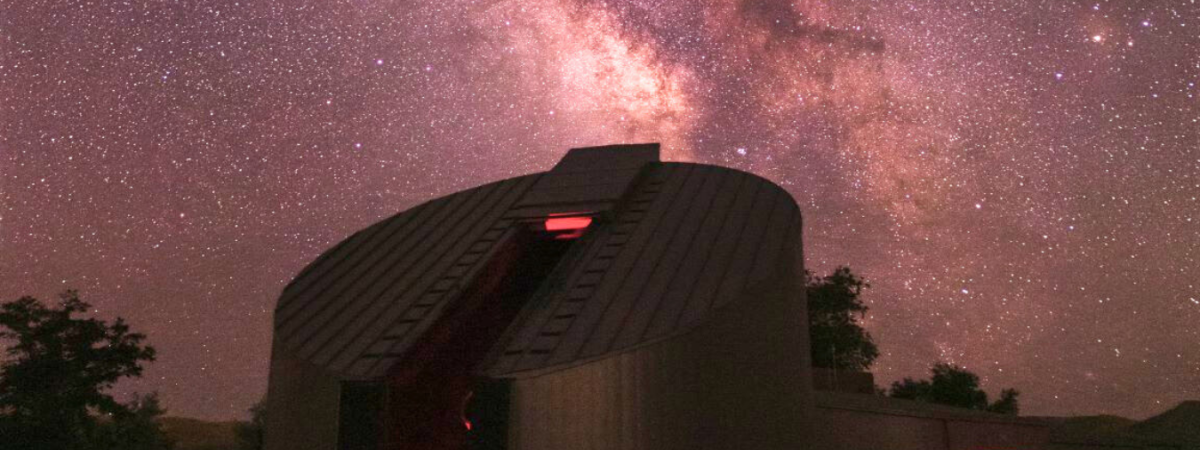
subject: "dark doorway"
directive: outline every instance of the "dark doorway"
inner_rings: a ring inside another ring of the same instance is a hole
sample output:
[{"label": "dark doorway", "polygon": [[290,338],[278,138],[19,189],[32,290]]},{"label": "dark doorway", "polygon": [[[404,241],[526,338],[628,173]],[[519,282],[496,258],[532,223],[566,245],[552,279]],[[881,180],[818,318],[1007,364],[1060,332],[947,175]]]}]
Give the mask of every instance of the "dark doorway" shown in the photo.
[{"label": "dark doorway", "polygon": [[[476,377],[476,369],[521,310],[546,280],[582,231],[578,230],[567,238],[542,226],[530,226],[517,232],[503,243],[472,283],[407,353],[388,376],[386,397],[383,414],[385,426],[380,435],[380,449],[432,450],[503,449],[507,436],[507,383],[499,380],[486,380]],[[476,417],[467,418],[468,405]]]},{"label": "dark doorway", "polygon": [[375,450],[377,446],[377,437],[380,433],[381,425],[382,399],[385,395],[386,390],[383,383],[375,382],[343,382],[341,388],[338,437],[339,446],[340,450]]}]

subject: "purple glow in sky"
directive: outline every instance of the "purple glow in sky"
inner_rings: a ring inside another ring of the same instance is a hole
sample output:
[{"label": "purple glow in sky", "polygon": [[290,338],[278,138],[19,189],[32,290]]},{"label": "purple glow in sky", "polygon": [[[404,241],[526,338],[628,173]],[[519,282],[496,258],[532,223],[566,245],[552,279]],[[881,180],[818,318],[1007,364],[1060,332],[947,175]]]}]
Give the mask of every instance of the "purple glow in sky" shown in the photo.
[{"label": "purple glow in sky", "polygon": [[570,146],[661,141],[666,159],[728,166],[759,174],[789,189],[804,211],[807,265],[819,273],[845,263],[870,281],[868,326],[884,353],[874,368],[880,384],[905,376],[924,376],[934,361],[951,361],[978,373],[993,396],[1004,386],[1020,389],[1023,414],[1048,415],[1112,413],[1142,418],[1200,394],[1200,91],[1200,7],[1193,2],[963,1],[654,1],[502,0],[492,1],[100,2],[30,0],[0,3],[0,293],[6,301],[28,294],[47,299],[76,287],[101,317],[123,316],[159,349],[160,360],[122,392],[158,390],[171,414],[221,420],[239,416],[265,392],[272,308],[281,288],[304,264],[348,234],[420,202],[480,184],[549,168]]}]

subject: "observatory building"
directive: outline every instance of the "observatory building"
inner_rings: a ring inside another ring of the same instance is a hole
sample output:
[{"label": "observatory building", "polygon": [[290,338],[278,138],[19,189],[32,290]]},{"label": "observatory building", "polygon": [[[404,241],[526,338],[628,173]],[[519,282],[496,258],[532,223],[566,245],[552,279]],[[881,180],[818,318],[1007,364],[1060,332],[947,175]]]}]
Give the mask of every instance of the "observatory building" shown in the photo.
[{"label": "observatory building", "polygon": [[658,144],[573,149],[550,171],[504,180],[426,202],[352,235],[305,268],[283,292],[276,309],[268,400],[267,449],[571,449],[575,448],[668,449],[804,448],[812,402],[807,370],[808,341],[802,290],[801,214],[789,194],[773,183],[748,173],[709,165],[660,162]]},{"label": "observatory building", "polygon": [[[744,172],[715,166],[660,161],[658,144],[573,149],[552,170],[495,182],[427,202],[358,231],[313,261],[284,289],[275,312],[265,434],[267,450],[448,450],[471,449],[552,450],[579,449],[626,450],[944,449],[1033,448],[1045,439],[1045,426],[1028,420],[924,406],[877,396],[813,390],[804,294],[800,212],[790,195],[774,183]],[[874,393],[873,381],[865,374],[861,388]]]}]

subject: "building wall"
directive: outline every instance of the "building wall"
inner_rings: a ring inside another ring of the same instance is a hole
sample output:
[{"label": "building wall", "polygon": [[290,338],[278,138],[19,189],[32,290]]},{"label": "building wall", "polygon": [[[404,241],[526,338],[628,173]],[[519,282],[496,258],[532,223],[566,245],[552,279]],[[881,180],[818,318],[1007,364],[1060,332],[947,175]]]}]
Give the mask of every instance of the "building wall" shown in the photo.
[{"label": "building wall", "polygon": [[265,434],[265,450],[334,450],[337,446],[339,415],[340,385],[337,379],[318,367],[290,356],[276,347],[272,353],[272,357],[267,402],[267,420]]},{"label": "building wall", "polygon": [[817,420],[824,448],[850,450],[946,450],[945,424],[940,421],[926,418],[887,414],[878,414],[861,411],[818,408]]},{"label": "building wall", "polygon": [[799,264],[777,268],[779,276],[735,301],[690,332],[620,354],[551,373],[516,379],[513,383],[509,448],[514,450],[593,449],[661,450],[676,449],[802,449],[811,440],[810,415],[813,406],[811,383],[808,377],[808,340],[803,297],[797,285]]},{"label": "building wall", "polygon": [[1049,438],[1049,425],[1040,420],[1005,416],[909,401],[883,398],[869,395],[821,392],[817,396],[817,405],[814,425],[819,432],[819,448],[831,448],[850,450],[1011,450],[1042,449]]},{"label": "building wall", "polygon": [[993,422],[974,420],[955,420],[943,419],[947,424],[949,435],[949,450],[987,450],[1040,448],[1049,439],[1049,427],[1042,424],[1026,424]]}]

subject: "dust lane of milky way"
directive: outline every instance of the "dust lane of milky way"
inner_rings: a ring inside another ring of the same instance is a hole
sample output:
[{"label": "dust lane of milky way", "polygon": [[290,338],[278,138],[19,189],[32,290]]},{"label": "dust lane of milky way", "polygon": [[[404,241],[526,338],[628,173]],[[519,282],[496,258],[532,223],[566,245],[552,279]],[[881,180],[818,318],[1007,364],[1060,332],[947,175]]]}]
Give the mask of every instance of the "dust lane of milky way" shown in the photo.
[{"label": "dust lane of milky way", "polygon": [[549,168],[568,147],[625,142],[662,141],[667,159],[729,166],[765,176],[791,191],[804,211],[807,265],[819,273],[847,263],[870,280],[868,326],[884,352],[874,369],[881,384],[905,376],[923,376],[935,360],[955,362],[979,374],[988,390],[1017,387],[1025,414],[1119,414],[1142,418],[1200,393],[1200,263],[1200,173],[1200,7],[1194,2],[963,1],[495,1],[101,2],[26,0],[0,3],[0,293],[6,301],[28,293],[49,299],[65,288],[78,288],[102,317],[124,316],[161,351],[143,380],[120,385],[120,392],[159,390],[171,414],[216,419],[239,417],[265,392],[272,306],[281,288],[304,264],[349,233],[427,199],[495,180]]}]

